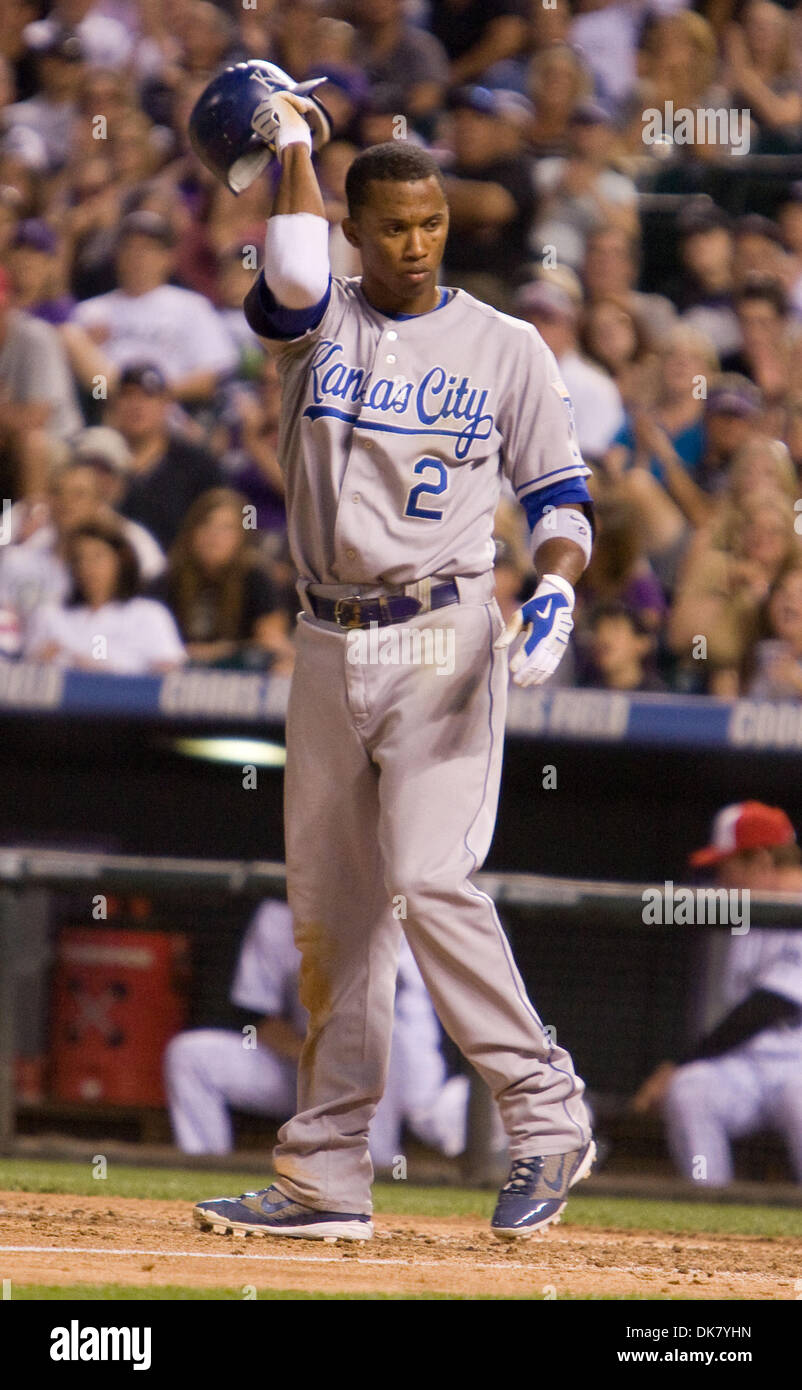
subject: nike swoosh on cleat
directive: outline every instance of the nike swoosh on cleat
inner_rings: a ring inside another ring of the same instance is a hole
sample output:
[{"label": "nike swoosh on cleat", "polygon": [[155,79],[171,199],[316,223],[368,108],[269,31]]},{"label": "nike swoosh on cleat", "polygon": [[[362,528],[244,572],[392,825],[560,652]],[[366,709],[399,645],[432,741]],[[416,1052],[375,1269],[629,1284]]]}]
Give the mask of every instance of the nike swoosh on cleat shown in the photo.
[{"label": "nike swoosh on cleat", "polygon": [[542,612],[539,610],[535,610],[537,616],[541,617],[544,620],[548,618],[550,613],[552,604],[552,600],[550,598],[545,608]]},{"label": "nike swoosh on cleat", "polygon": [[562,1191],[563,1185],[563,1175],[565,1160],[564,1156],[561,1161],[559,1172],[556,1181],[547,1181],[544,1176],[542,1180],[544,1186],[553,1191],[558,1193]]}]

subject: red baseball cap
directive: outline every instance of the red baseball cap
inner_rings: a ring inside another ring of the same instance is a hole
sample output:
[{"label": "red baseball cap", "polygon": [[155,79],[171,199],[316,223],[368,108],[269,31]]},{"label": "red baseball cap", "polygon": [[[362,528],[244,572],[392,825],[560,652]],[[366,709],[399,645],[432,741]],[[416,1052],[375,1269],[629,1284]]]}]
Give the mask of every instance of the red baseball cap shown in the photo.
[{"label": "red baseball cap", "polygon": [[789,845],[796,841],[796,834],[789,818],[783,810],[755,801],[747,801],[726,806],[715,815],[712,824],[711,844],[690,854],[689,863],[695,866],[713,865],[740,851]]}]

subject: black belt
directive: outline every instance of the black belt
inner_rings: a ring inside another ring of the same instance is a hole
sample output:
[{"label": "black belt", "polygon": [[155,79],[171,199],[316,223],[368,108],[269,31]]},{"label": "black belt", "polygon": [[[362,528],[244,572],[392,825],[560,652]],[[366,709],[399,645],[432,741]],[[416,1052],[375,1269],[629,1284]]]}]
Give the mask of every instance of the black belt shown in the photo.
[{"label": "black belt", "polygon": [[[405,595],[391,595],[370,599],[360,599],[357,595],[334,599],[318,596],[308,592],[308,598],[316,617],[347,629],[367,628],[374,624],[381,627],[407,620],[424,610],[420,599]],[[435,610],[459,601],[459,590],[455,581],[450,580],[432,587],[430,595],[430,610]]]}]

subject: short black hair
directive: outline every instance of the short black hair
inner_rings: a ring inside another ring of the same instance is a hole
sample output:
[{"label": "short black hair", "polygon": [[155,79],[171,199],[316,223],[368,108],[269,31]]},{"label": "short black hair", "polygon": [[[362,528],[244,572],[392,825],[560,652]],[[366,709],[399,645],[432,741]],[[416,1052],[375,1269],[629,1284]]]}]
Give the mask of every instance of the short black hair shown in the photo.
[{"label": "short black hair", "polygon": [[421,147],[404,141],[391,140],[368,148],[357,155],[347,171],[345,188],[349,214],[352,218],[358,209],[367,203],[369,186],[374,181],[414,182],[434,177],[445,193],[445,186],[442,171],[433,156]]}]

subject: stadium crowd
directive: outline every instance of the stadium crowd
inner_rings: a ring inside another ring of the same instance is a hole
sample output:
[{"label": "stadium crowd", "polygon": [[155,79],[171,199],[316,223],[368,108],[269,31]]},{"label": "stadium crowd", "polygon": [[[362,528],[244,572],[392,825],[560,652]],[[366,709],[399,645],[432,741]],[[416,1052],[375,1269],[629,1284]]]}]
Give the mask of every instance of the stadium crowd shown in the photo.
[{"label": "stadium crowd", "polygon": [[[169,0],[3,0],[0,24],[0,655],[123,672],[161,671],[181,662],[290,672],[296,604],[277,453],[278,385],[274,367],[240,311],[258,267],[274,185],[269,172],[237,198],[216,183],[187,146],[188,112],[219,66],[251,57],[272,59],[298,79],[324,74],[334,137],[316,158],[327,207],[333,273],[359,274],[359,263],[342,233],[345,173],[357,150],[386,139],[409,139],[431,148],[443,167],[452,218],[442,278],[535,325],[555,354],[574,405],[580,445],[592,469],[598,541],[578,594],[573,648],[553,680],[622,690],[802,697],[802,180],[802,11],[761,0],[709,0],[693,10],[670,0],[398,0]],[[497,595],[506,617],[532,589],[525,524],[513,498],[504,496],[497,517]],[[94,646],[98,630],[113,634],[113,660]]]}]

